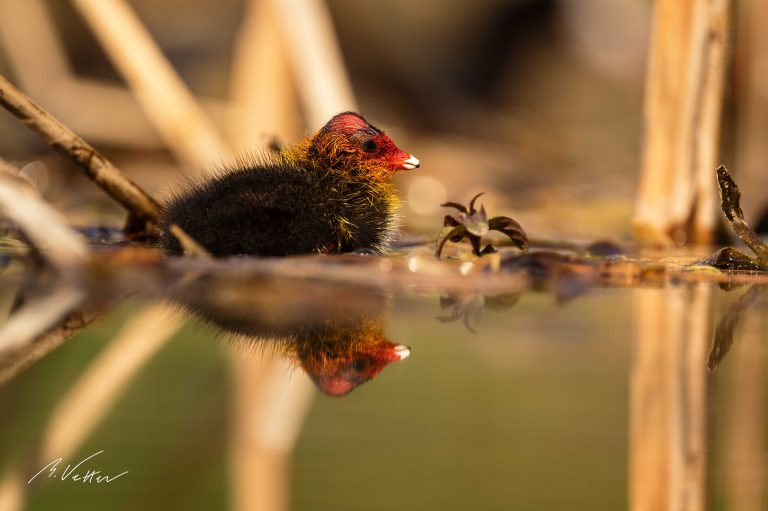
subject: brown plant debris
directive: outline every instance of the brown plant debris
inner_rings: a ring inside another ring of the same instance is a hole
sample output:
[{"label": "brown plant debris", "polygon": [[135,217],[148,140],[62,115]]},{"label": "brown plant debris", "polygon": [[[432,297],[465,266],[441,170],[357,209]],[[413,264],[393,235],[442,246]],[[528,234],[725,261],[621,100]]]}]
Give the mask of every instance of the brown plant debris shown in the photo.
[{"label": "brown plant debris", "polygon": [[525,232],[518,222],[509,217],[499,216],[488,219],[484,206],[477,210],[474,203],[484,193],[479,193],[472,198],[468,207],[454,202],[446,202],[440,206],[445,207],[452,207],[460,212],[456,215],[445,215],[444,220],[444,229],[437,241],[436,256],[440,257],[445,244],[449,240],[455,243],[459,242],[465,238],[470,242],[473,254],[479,257],[496,251],[492,244],[488,244],[482,249],[482,237],[490,231],[493,230],[504,233],[521,251],[527,251],[529,243]]},{"label": "brown plant debris", "polygon": [[717,170],[717,177],[721,201],[721,208],[726,218],[729,222],[733,230],[753,252],[758,263],[764,265],[768,265],[768,247],[748,224],[744,219],[742,211],[740,207],[740,199],[741,195],[737,185],[731,177],[726,167],[721,165]]}]

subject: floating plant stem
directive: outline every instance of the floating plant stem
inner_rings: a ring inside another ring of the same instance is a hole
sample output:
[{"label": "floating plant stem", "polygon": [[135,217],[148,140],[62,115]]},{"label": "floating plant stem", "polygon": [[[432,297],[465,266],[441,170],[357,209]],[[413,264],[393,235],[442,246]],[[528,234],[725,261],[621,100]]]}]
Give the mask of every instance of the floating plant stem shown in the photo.
[{"label": "floating plant stem", "polygon": [[724,214],[734,231],[754,253],[758,261],[764,264],[768,264],[768,247],[748,224],[744,219],[742,211],[740,207],[740,192],[736,184],[731,177],[726,167],[721,165],[717,170],[717,176],[719,189],[721,200],[721,207]]}]

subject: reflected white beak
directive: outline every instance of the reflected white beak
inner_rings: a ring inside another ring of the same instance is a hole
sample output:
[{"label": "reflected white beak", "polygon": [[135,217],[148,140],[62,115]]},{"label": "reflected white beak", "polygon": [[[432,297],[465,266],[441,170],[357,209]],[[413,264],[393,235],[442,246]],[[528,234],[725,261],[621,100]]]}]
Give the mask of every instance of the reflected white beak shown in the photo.
[{"label": "reflected white beak", "polygon": [[395,353],[398,355],[400,360],[402,360],[408,357],[409,356],[411,351],[409,347],[404,345],[397,345],[394,349]]},{"label": "reflected white beak", "polygon": [[409,158],[403,161],[402,164],[403,169],[408,170],[414,169],[419,167],[420,163],[418,159],[410,154]]}]

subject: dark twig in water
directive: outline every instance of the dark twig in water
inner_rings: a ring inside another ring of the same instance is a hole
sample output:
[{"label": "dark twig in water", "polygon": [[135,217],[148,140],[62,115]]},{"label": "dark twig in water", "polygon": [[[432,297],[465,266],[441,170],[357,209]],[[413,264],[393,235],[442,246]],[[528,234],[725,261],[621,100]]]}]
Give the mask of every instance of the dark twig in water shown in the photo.
[{"label": "dark twig in water", "polygon": [[758,261],[764,264],[768,264],[768,247],[748,224],[744,219],[742,211],[740,207],[740,192],[736,184],[731,177],[726,167],[721,165],[717,170],[717,177],[721,200],[721,207],[724,214],[734,231],[755,254]]},{"label": "dark twig in water", "polygon": [[97,184],[108,194],[127,209],[130,215],[128,231],[140,230],[155,224],[162,207],[93,147],[78,136],[25,95],[0,74],[0,104],[37,133],[55,149],[81,166],[87,176]]},{"label": "dark twig in water", "polygon": [[768,289],[765,285],[754,285],[735,302],[731,306],[718,323],[715,332],[713,344],[708,357],[707,366],[710,370],[714,370],[729,351],[733,342],[735,329],[744,313],[760,296],[765,294]]}]

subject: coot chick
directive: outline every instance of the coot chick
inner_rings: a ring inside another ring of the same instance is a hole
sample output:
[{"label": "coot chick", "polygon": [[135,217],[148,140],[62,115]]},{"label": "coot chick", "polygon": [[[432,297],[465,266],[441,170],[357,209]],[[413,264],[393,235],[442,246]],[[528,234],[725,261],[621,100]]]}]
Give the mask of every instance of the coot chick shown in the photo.
[{"label": "coot chick", "polygon": [[155,243],[173,253],[183,252],[180,242],[168,231],[171,225],[177,225],[214,256],[242,255],[275,256],[309,253],[340,253],[366,249],[385,254],[397,226],[397,212],[400,202],[391,179],[396,172],[418,168],[419,160],[400,150],[385,133],[354,112],[344,112],[333,117],[318,133],[298,145],[281,150],[277,154],[240,161],[236,166],[207,181],[186,185],[166,202]]}]

